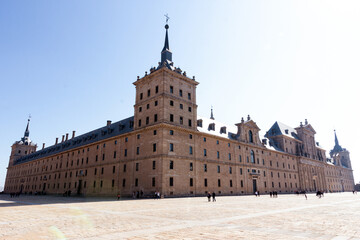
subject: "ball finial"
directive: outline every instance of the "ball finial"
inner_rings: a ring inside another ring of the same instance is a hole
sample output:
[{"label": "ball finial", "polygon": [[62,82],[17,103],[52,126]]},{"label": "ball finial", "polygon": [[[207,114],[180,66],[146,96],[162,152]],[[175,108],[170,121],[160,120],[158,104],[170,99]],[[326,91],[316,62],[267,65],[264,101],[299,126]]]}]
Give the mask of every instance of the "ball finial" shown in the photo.
[{"label": "ball finial", "polygon": [[165,26],[165,29],[168,29],[169,27],[169,25],[167,23]]}]

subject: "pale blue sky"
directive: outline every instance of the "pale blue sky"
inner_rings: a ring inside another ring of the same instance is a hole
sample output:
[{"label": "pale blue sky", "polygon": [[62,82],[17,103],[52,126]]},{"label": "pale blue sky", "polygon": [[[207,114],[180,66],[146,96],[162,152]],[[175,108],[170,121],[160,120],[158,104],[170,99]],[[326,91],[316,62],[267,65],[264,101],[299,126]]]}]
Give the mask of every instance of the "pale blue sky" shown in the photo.
[{"label": "pale blue sky", "polygon": [[337,130],[338,137],[341,145],[350,151],[356,182],[360,180],[360,152],[358,144],[360,116],[358,106],[359,102],[360,78],[360,1],[354,1],[141,1],[49,1],[45,0],[25,1],[5,1],[0,1],[0,132],[0,187],[4,183],[11,145],[23,136],[28,116],[31,112],[30,138],[40,147],[44,141],[48,147],[55,142],[55,138],[75,130],[78,135],[105,125],[107,119],[116,121],[133,115],[135,89],[132,83],[159,62],[164,40],[165,12],[170,16],[169,38],[175,66],[179,66],[191,76],[195,75],[200,84],[197,89],[198,115],[208,117],[213,104],[216,120],[233,125],[249,114],[262,130],[263,135],[276,120],[296,128],[306,117],[317,132],[316,139],[328,152],[334,145],[333,129]]}]

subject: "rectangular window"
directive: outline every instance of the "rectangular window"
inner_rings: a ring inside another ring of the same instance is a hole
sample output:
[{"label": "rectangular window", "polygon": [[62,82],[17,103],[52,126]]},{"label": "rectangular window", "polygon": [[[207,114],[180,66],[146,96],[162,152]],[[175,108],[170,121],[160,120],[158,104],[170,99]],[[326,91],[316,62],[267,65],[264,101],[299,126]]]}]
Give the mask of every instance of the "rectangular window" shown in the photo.
[{"label": "rectangular window", "polygon": [[102,176],[104,173],[104,168],[102,167],[101,172]]},{"label": "rectangular window", "polygon": [[206,138],[204,136],[203,141],[206,142]]},{"label": "rectangular window", "polygon": [[207,164],[204,164],[204,172],[207,172]]},{"label": "rectangular window", "polygon": [[181,116],[180,115],[179,120],[180,124],[183,124],[183,117]]},{"label": "rectangular window", "polygon": [[190,107],[188,107],[188,111],[191,112],[192,112],[192,108]]},{"label": "rectangular window", "polygon": [[156,187],[155,186],[156,181],[155,183],[155,177],[153,177],[152,180],[152,187]]},{"label": "rectangular window", "polygon": [[192,155],[193,153],[193,147],[191,146],[189,146],[189,154]]},{"label": "rectangular window", "polygon": [[218,164],[217,169],[217,173],[220,173],[220,166]]},{"label": "rectangular window", "polygon": [[173,122],[174,120],[174,115],[172,114],[170,114],[170,122]]},{"label": "rectangular window", "polygon": [[173,86],[170,86],[170,93],[173,93]]},{"label": "rectangular window", "polygon": [[102,160],[105,160],[105,154],[102,155]]},{"label": "rectangular window", "polygon": [[97,168],[95,168],[94,171],[94,175],[98,174],[97,173]]},{"label": "rectangular window", "polygon": [[221,187],[221,181],[222,180],[218,179],[218,187]]},{"label": "rectangular window", "polygon": [[136,171],[139,171],[139,163],[136,163]]},{"label": "rectangular window", "polygon": [[116,151],[114,151],[114,158],[116,158]]},{"label": "rectangular window", "polygon": [[172,152],[174,151],[174,147],[173,143],[170,143],[169,147],[169,151]]},{"label": "rectangular window", "polygon": [[218,150],[217,152],[217,158],[219,159],[220,158],[220,154]]},{"label": "rectangular window", "polygon": [[149,117],[146,117],[146,125],[150,124],[149,123]]},{"label": "rectangular window", "polygon": [[230,187],[233,187],[232,182],[232,180],[230,180]]},{"label": "rectangular window", "polygon": [[98,159],[98,155],[95,156],[95,160],[97,163]]},{"label": "rectangular window", "polygon": [[190,162],[190,171],[193,171],[193,164],[194,163]]},{"label": "rectangular window", "polygon": [[115,173],[115,171],[116,167],[114,165],[113,167],[113,173]]},{"label": "rectangular window", "polygon": [[126,164],[124,164],[123,167],[123,172],[126,172]]},{"label": "rectangular window", "polygon": [[140,93],[140,100],[144,99],[143,98],[143,93]]},{"label": "rectangular window", "polygon": [[139,107],[139,112],[142,112],[142,107]]},{"label": "rectangular window", "polygon": [[193,178],[190,178],[190,187],[193,187]]},{"label": "rectangular window", "polygon": [[156,114],[154,114],[154,122],[157,122],[158,120],[158,115]]},{"label": "rectangular window", "polygon": [[170,160],[169,169],[174,169],[174,161]]},{"label": "rectangular window", "polygon": [[169,133],[170,135],[174,135],[174,131],[172,130],[170,130]]},{"label": "rectangular window", "polygon": [[93,182],[93,186],[95,189],[96,185],[96,181]]},{"label": "rectangular window", "polygon": [[207,179],[205,177],[204,182],[204,186],[207,187]]},{"label": "rectangular window", "polygon": [[192,127],[192,120],[190,118],[188,121],[188,126],[191,127]]},{"label": "rectangular window", "polygon": [[207,151],[208,150],[204,149],[204,156],[207,156]]},{"label": "rectangular window", "polygon": [[150,97],[151,93],[150,89],[148,89],[147,94],[148,97]]},{"label": "rectangular window", "polygon": [[158,93],[159,89],[159,87],[157,85],[155,88],[155,93]]},{"label": "rectangular window", "polygon": [[182,97],[183,95],[183,93],[181,89],[179,91],[179,96]]},{"label": "rectangular window", "polygon": [[152,169],[156,169],[156,161],[153,161],[152,164]]},{"label": "rectangular window", "polygon": [[154,130],[153,133],[153,135],[157,135],[157,130]]},{"label": "rectangular window", "polygon": [[191,93],[188,93],[188,99],[191,100]]},{"label": "rectangular window", "polygon": [[141,127],[141,119],[139,119],[138,122],[138,127]]},{"label": "rectangular window", "polygon": [[126,181],[126,179],[123,179],[122,184],[123,187],[125,187]]},{"label": "rectangular window", "polygon": [[139,148],[140,147],[137,147],[136,154],[139,155],[139,150],[140,152]]},{"label": "rectangular window", "polygon": [[241,180],[240,183],[241,188],[243,188],[243,180]]},{"label": "rectangular window", "polygon": [[139,186],[138,185],[138,178],[136,178],[135,181],[135,187]]},{"label": "rectangular window", "polygon": [[174,185],[173,177],[170,177],[169,180],[169,185],[172,186]]},{"label": "rectangular window", "polygon": [[153,146],[153,152],[156,152],[156,143],[154,143]]},{"label": "rectangular window", "polygon": [[113,179],[112,179],[112,186],[113,188],[115,184],[115,180]]},{"label": "rectangular window", "polygon": [[229,174],[232,174],[232,167],[229,167]]},{"label": "rectangular window", "polygon": [[243,169],[241,167],[240,169],[240,175],[244,174],[243,173]]},{"label": "rectangular window", "polygon": [[228,154],[228,159],[231,160],[231,153]]},{"label": "rectangular window", "polygon": [[170,100],[170,106],[174,106],[174,104],[173,100]]},{"label": "rectangular window", "polygon": [[126,158],[127,154],[127,149],[124,149],[124,155]]},{"label": "rectangular window", "polygon": [[183,109],[183,104],[181,104],[179,105],[180,109]]}]

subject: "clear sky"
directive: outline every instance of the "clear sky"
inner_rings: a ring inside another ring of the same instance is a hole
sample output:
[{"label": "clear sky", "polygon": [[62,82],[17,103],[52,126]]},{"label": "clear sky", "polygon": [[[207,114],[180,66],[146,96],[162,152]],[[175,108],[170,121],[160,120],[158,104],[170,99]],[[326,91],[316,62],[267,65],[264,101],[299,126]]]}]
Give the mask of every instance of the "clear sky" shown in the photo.
[{"label": "clear sky", "polygon": [[180,67],[200,82],[197,89],[198,115],[209,117],[212,104],[216,120],[229,124],[237,123],[249,114],[262,130],[263,135],[276,120],[295,128],[307,118],[316,131],[316,139],[328,152],[334,145],[334,129],[336,129],[340,144],[349,150],[356,182],[360,182],[359,113],[360,91],[360,1],[239,1],[209,1],[115,1],[67,0],[59,1],[37,0],[32,1],[2,0],[0,6],[0,186],[4,185],[11,145],[23,136],[29,114],[31,114],[30,137],[41,148],[43,142],[48,146],[54,144],[56,138],[76,130],[78,135],[106,125],[106,120],[116,121],[132,116],[135,96],[134,80],[159,62],[164,40],[165,13],[169,13],[169,38],[175,66]]}]

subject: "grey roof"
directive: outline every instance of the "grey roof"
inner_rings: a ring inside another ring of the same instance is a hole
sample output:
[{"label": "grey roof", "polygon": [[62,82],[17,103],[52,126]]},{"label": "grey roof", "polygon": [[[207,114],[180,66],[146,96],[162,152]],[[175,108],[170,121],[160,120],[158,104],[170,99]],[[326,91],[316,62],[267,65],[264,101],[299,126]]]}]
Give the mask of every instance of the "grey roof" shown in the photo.
[{"label": "grey roof", "polygon": [[280,122],[276,121],[273,125],[265,135],[268,138],[275,136],[284,135],[297,140],[301,140],[300,139],[297,134],[295,129],[284,124]]},{"label": "grey roof", "polygon": [[22,157],[16,160],[14,164],[18,164],[27,162],[31,161],[65,151],[66,151],[92,143],[123,134],[133,131],[133,125],[134,117],[130,117],[123,120],[114,123],[109,125],[78,136],[68,140],[49,147],[43,149]]}]

